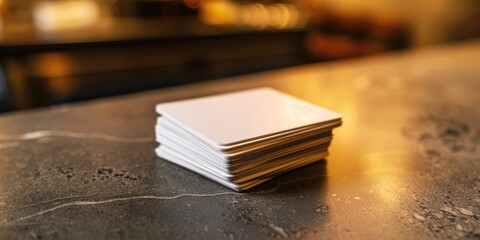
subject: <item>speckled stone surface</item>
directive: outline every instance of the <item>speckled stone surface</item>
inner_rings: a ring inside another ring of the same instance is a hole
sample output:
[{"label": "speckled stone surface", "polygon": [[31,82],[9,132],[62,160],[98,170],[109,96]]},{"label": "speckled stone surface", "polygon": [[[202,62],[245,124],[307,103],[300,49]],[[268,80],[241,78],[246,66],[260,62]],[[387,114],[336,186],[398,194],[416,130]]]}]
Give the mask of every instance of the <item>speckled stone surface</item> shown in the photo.
[{"label": "speckled stone surface", "polygon": [[[9,114],[0,116],[0,239],[277,239],[480,239],[480,66],[480,43],[477,42],[342,62],[303,66],[265,73],[82,103]],[[326,160],[284,175],[246,193],[237,193],[154,156],[154,127],[156,116],[154,109],[156,103],[226,92],[260,86],[270,86],[343,114],[344,125],[335,131],[331,153]]]}]

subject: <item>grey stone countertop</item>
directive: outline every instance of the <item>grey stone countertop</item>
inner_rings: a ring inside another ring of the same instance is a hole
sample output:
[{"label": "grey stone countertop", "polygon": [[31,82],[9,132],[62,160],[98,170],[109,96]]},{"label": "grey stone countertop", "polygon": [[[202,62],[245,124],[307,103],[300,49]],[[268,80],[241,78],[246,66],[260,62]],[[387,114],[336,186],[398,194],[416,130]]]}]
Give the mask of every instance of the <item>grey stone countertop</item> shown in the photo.
[{"label": "grey stone countertop", "polygon": [[[480,41],[455,45],[448,45],[354,60],[301,66],[257,74],[80,103],[0,115],[0,239],[270,239],[480,239]],[[221,93],[261,86],[272,87],[343,114],[343,126],[335,130],[330,154],[325,160],[281,176],[247,193],[237,193],[155,156],[154,127],[156,116],[154,109],[156,103]]]}]

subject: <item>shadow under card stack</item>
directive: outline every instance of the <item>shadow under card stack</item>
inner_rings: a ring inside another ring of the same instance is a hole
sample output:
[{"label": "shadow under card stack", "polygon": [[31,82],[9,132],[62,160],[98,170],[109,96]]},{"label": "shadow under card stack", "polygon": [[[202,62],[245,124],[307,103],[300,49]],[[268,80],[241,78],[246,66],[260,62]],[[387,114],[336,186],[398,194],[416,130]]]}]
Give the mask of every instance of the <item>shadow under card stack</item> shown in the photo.
[{"label": "shadow under card stack", "polygon": [[156,140],[161,144],[156,150],[157,156],[197,173],[237,191],[244,191],[286,172],[323,159],[327,156],[329,145],[332,139],[332,129],[341,125],[341,115],[293,97],[286,94],[270,88],[259,88],[249,90],[180,101],[158,104],[155,109],[159,115],[155,129],[156,133]]}]

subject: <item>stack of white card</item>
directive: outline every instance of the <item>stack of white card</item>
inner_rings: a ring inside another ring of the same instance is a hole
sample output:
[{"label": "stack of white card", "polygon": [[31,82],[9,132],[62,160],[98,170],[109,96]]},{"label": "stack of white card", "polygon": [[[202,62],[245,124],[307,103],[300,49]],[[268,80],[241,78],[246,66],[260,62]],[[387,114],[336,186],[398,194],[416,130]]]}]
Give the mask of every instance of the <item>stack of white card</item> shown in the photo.
[{"label": "stack of white card", "polygon": [[332,139],[332,129],[341,125],[341,115],[335,113],[269,88],[258,88],[256,89],[187,100],[158,104],[155,109],[160,116],[157,121],[156,129],[156,138],[160,145],[156,150],[158,156],[204,176],[237,191],[244,191],[287,171],[321,160],[328,155],[328,147]]}]

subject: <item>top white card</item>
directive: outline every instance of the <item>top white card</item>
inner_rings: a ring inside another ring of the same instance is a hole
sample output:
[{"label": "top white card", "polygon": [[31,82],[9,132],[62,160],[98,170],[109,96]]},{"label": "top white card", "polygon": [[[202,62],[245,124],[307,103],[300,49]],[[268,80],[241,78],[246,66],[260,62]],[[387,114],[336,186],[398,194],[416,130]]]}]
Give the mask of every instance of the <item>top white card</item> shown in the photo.
[{"label": "top white card", "polygon": [[321,124],[333,121],[340,121],[341,115],[270,88],[258,88],[254,89],[205,97],[166,103],[157,104],[155,111],[201,139],[215,146],[227,146],[281,132],[290,131],[299,128]]}]

